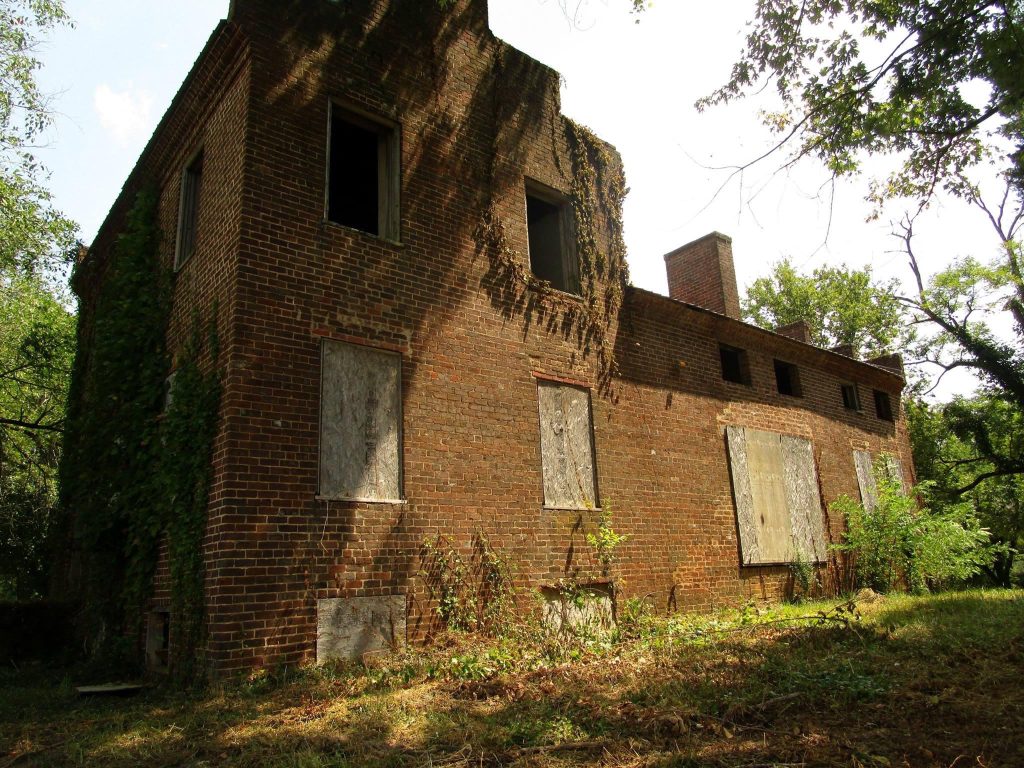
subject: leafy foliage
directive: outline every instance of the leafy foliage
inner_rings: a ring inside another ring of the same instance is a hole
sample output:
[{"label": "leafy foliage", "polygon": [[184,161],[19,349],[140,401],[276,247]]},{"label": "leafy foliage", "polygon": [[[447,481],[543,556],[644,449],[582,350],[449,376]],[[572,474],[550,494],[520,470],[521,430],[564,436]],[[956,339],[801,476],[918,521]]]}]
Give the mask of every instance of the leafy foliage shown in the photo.
[{"label": "leafy foliage", "polygon": [[34,79],[40,64],[34,53],[42,34],[69,21],[59,0],[0,0],[0,597],[39,598],[47,589],[47,565],[58,516],[56,512],[56,472],[71,360],[74,353],[74,322],[61,281],[61,270],[75,252],[75,225],[53,209],[43,182],[46,173],[31,153],[51,120],[49,105]]},{"label": "leafy foliage", "polygon": [[68,381],[75,345],[75,318],[39,277],[13,275],[0,279],[0,597],[25,599],[42,596],[46,592],[50,549],[58,518],[56,510],[56,474]]},{"label": "leafy foliage", "polygon": [[883,593],[906,587],[917,592],[966,580],[979,572],[990,561],[989,532],[982,528],[969,505],[950,506],[940,512],[919,508],[916,496],[927,488],[905,493],[899,478],[888,470],[888,457],[883,455],[875,462],[874,473],[878,499],[871,510],[845,496],[833,503],[832,510],[845,516],[846,529],[841,543],[832,545],[836,550],[853,555],[860,585]]},{"label": "leafy foliage", "polygon": [[880,190],[884,196],[928,197],[940,183],[955,191],[965,170],[985,160],[994,136],[999,136],[1013,149],[1005,168],[1019,186],[1024,180],[1024,93],[1020,88],[1020,72],[1024,70],[1024,6],[1017,0],[945,0],[939,3],[910,0],[759,0],[743,53],[733,67],[729,82],[698,104],[700,108],[732,100],[761,85],[773,83],[783,104],[780,110],[766,116],[766,122],[787,141],[795,140],[797,156],[816,156],[837,176],[857,171],[865,154],[899,154],[904,162]]},{"label": "leafy foliage", "polygon": [[216,371],[217,341],[212,327],[204,348],[201,318],[196,315],[191,336],[180,355],[170,399],[166,382],[170,362],[165,343],[171,278],[159,263],[156,195],[151,188],[140,192],[111,253],[91,317],[83,314],[81,332],[91,340],[78,354],[73,375],[61,479],[61,504],[72,513],[81,551],[86,554],[85,615],[95,618],[89,633],[99,650],[125,632],[135,634],[149,593],[161,538],[166,537],[170,559],[173,630],[172,670],[184,680],[192,677],[203,617],[201,544],[205,526],[212,448],[219,406],[220,382]]},{"label": "leafy foliage", "polygon": [[864,354],[875,356],[891,351],[893,347],[904,348],[912,336],[904,320],[904,309],[897,297],[899,290],[897,280],[881,282],[873,279],[870,266],[857,270],[845,266],[818,268],[810,275],[801,275],[788,259],[775,264],[771,276],[759,278],[750,286],[742,305],[744,319],[766,328],[774,328],[805,319],[811,325],[812,343],[826,348],[841,345],[851,345],[856,356]]},{"label": "leafy foliage", "polygon": [[944,406],[934,407],[913,399],[907,403],[908,425],[918,476],[931,484],[929,503],[935,509],[949,504],[966,503],[971,504],[981,524],[992,534],[993,560],[983,568],[993,582],[1002,586],[1010,585],[1018,552],[1024,549],[1024,478],[1019,467],[1002,465],[1002,456],[1024,456],[1024,414],[1007,400],[989,395],[982,395],[969,399],[959,398]]},{"label": "leafy foliage", "polygon": [[34,74],[40,66],[35,50],[44,34],[56,27],[71,23],[60,0],[0,0],[0,272],[6,275],[14,273],[28,274],[59,269],[65,262],[74,238],[76,226],[52,208],[49,194],[41,182],[46,173],[33,154],[33,150],[52,120],[47,97],[39,90]]}]

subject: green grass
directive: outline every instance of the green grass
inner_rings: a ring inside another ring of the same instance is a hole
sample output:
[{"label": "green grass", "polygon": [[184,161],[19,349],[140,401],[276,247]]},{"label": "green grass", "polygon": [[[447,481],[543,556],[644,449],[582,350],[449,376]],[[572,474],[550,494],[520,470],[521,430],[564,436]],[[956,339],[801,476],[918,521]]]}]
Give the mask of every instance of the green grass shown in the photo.
[{"label": "green grass", "polygon": [[743,609],[706,617],[638,618],[617,636],[558,643],[549,637],[517,637],[513,643],[458,636],[441,645],[374,661],[371,669],[356,664],[267,675],[189,695],[156,689],[130,699],[78,698],[67,672],[0,671],[0,766],[270,766],[274,768],[519,765],[524,766],[941,766],[1024,766],[1024,591],[964,591],[924,597],[893,596],[858,606],[857,613],[833,610],[835,603]]}]

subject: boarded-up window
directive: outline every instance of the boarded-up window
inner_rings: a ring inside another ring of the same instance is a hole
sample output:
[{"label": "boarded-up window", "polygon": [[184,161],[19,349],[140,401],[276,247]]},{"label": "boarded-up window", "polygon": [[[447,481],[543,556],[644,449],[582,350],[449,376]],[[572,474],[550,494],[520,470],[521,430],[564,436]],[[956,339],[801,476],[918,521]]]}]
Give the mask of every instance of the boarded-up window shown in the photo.
[{"label": "boarded-up window", "polygon": [[[868,451],[854,451],[854,460],[862,504],[865,509],[870,512],[874,510],[877,504],[878,492],[872,456]],[[906,492],[906,487],[901,464],[898,458],[890,454],[885,454],[882,468],[890,478],[898,480],[902,489]]]},{"label": "boarded-up window", "polygon": [[743,565],[761,565],[792,562],[798,558],[818,562],[825,560],[827,545],[812,446],[807,439],[738,427],[727,427],[727,434]]},{"label": "boarded-up window", "polygon": [[400,441],[401,416],[400,401],[401,364],[399,355],[367,347],[325,340],[322,349],[320,462],[320,496],[372,500],[398,500],[401,494]]},{"label": "boarded-up window", "polygon": [[593,508],[597,506],[591,419],[590,398],[588,390],[578,387],[543,381],[539,383],[539,404],[544,496],[544,504],[549,507],[576,509]]}]

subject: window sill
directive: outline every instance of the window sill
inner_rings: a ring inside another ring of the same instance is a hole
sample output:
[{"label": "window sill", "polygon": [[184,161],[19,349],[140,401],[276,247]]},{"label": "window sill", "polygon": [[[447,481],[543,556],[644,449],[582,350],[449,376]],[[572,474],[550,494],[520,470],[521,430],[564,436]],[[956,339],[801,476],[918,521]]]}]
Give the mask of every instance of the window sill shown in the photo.
[{"label": "window sill", "polygon": [[385,243],[398,248],[404,248],[404,244],[399,240],[393,238],[381,236],[373,233],[333,221],[324,217],[320,224],[339,229],[344,232],[357,234],[366,237]]},{"label": "window sill", "polygon": [[589,512],[600,513],[603,511],[601,507],[578,507],[556,506],[542,505],[542,511],[549,512]]},{"label": "window sill", "polygon": [[529,289],[539,293],[542,292],[555,294],[560,298],[583,302],[583,297],[581,294],[572,292],[557,288],[548,283],[546,287],[541,284],[547,282],[530,272],[531,279],[528,285]]},{"label": "window sill", "polygon": [[314,500],[326,502],[334,502],[360,504],[401,505],[408,505],[408,499],[383,499],[354,497],[326,496],[317,494]]}]

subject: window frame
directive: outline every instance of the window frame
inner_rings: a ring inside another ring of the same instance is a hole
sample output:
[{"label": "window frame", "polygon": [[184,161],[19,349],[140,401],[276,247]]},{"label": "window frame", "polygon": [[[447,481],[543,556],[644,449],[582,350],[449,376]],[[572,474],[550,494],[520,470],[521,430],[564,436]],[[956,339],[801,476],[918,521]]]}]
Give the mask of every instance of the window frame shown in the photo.
[{"label": "window frame", "polygon": [[[777,358],[773,358],[773,367],[776,383],[776,393],[786,396],[798,398],[804,397],[802,382],[798,365]],[[783,391],[779,374],[780,368],[787,371],[788,378],[792,391]]]},{"label": "window frame", "polygon": [[895,423],[895,413],[892,403],[892,399],[889,393],[882,390],[874,389],[873,394],[876,417],[880,420]]},{"label": "window frame", "polygon": [[[401,124],[394,120],[374,114],[341,100],[332,98],[328,102],[328,112],[325,159],[326,163],[323,202],[323,220],[328,223],[396,244],[401,242]],[[340,119],[349,124],[376,134],[378,143],[377,171],[377,233],[371,232],[331,218],[331,211],[332,149],[335,121]]]},{"label": "window frame", "polygon": [[174,272],[181,270],[194,254],[197,249],[199,226],[199,219],[205,163],[205,148],[201,147],[189,156],[181,171],[174,265]]},{"label": "window frame", "polygon": [[840,385],[841,398],[845,409],[854,412],[862,412],[862,404],[860,399],[858,385],[854,382],[842,382]]},{"label": "window frame", "polygon": [[[752,381],[750,372],[749,357],[747,350],[724,343],[718,342],[719,358],[721,373],[721,379],[726,382],[747,386],[751,386]],[[739,372],[739,378],[730,378],[727,374],[725,362],[725,354],[737,354],[737,364]]]},{"label": "window frame", "polygon": [[[527,227],[527,259],[531,275],[540,280],[545,280],[551,284],[552,288],[566,294],[577,296],[581,295],[581,285],[574,210],[571,197],[555,189],[528,177],[524,177],[524,210]],[[558,209],[558,215],[561,267],[565,285],[558,286],[535,271],[530,239],[529,204],[530,197]]]}]

